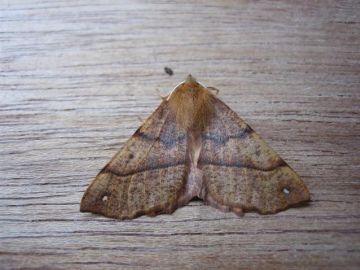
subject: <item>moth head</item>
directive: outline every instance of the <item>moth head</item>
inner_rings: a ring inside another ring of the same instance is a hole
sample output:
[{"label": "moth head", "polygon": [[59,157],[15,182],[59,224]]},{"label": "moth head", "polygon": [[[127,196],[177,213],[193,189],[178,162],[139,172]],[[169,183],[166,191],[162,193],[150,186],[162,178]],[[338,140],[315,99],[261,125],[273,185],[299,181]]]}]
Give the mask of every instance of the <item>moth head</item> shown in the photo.
[{"label": "moth head", "polygon": [[310,194],[305,184],[301,178],[293,171],[289,167],[285,167],[281,172],[274,174],[270,181],[263,183],[261,190],[261,194],[257,203],[257,207],[260,212],[264,214],[268,214],[277,212],[288,208],[292,206],[300,205],[309,201],[310,201]]},{"label": "moth head", "polygon": [[167,102],[169,102],[170,107],[175,116],[177,124],[186,130],[203,130],[208,124],[210,120],[214,115],[214,111],[213,100],[214,96],[212,92],[198,82],[196,80],[192,75],[188,75],[185,81],[177,86],[173,91],[168,97]]}]

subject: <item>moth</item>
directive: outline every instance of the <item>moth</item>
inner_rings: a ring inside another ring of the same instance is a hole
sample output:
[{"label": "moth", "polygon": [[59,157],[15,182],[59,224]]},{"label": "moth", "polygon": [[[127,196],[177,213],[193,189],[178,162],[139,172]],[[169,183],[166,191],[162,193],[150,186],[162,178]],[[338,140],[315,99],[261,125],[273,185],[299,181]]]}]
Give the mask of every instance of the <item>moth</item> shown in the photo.
[{"label": "moth", "polygon": [[198,197],[208,204],[224,211],[234,211],[238,216],[247,211],[256,211],[262,214],[272,214],[290,207],[310,200],[309,191],[300,176],[271,148],[257,135],[251,127],[215,95],[213,89],[205,87],[189,75],[184,82],[180,83],[162,102],[146,121],[142,124],[114,157],[99,173],[84,193],[80,207],[80,212],[91,212],[118,219],[130,219],[143,215],[152,216],[163,213],[171,214],[179,207],[186,205],[191,199]]}]

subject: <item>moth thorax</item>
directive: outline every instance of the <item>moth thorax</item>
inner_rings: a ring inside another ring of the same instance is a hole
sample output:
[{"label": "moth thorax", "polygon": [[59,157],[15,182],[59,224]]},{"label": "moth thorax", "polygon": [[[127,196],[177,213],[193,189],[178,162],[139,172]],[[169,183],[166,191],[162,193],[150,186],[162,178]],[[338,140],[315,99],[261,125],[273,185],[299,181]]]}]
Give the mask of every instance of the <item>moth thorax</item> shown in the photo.
[{"label": "moth thorax", "polygon": [[192,82],[190,83],[185,83],[177,88],[171,96],[169,100],[169,104],[171,109],[176,116],[176,120],[179,125],[186,130],[191,130],[200,131],[205,129],[208,124],[210,120],[214,115],[213,100],[213,94],[208,90],[196,82]]}]

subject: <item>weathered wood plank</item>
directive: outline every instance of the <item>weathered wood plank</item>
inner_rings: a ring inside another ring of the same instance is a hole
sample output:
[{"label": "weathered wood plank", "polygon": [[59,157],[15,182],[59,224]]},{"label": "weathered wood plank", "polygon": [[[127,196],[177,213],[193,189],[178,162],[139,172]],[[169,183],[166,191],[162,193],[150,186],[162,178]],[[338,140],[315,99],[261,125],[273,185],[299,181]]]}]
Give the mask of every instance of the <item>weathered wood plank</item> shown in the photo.
[{"label": "weathered wood plank", "polygon": [[[360,28],[360,4],[356,1],[195,1],[191,3],[160,1],[149,3],[145,1],[26,1],[0,1],[0,263],[0,269],[20,269],[26,267],[46,269],[138,269],[142,268],[191,269],[227,268],[282,269],[306,268],[311,269],[360,268]],[[160,102],[158,92],[167,93],[190,72],[203,83],[220,89],[220,97],[244,118],[303,177],[311,192],[313,201],[306,207],[290,209],[276,215],[266,216],[250,213],[241,218],[229,213],[223,213],[196,201],[170,215],[161,215],[154,218],[144,217],[129,221],[119,221],[79,212],[80,198],[89,182],[125,141]],[[171,77],[164,73],[164,66],[170,66],[176,73]]]}]

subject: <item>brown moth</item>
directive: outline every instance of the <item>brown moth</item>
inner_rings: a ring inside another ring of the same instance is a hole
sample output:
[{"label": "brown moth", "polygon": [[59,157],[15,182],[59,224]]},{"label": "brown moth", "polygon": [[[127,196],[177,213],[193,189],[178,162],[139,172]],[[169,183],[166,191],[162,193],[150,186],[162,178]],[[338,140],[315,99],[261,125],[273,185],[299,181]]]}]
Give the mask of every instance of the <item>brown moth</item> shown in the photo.
[{"label": "brown moth", "polygon": [[81,201],[80,212],[91,212],[118,219],[129,219],[144,215],[152,216],[163,213],[171,213],[179,207],[188,203],[192,198],[197,197],[209,204],[224,211],[232,211],[239,215],[246,211],[256,211],[262,214],[271,214],[310,200],[310,195],[306,186],[297,173],[273,150],[233,111],[209,90],[189,75],[184,83],[179,84],[125,144],[122,148],[100,172],[87,189]]}]

